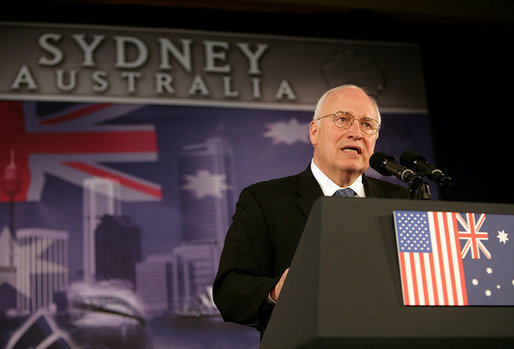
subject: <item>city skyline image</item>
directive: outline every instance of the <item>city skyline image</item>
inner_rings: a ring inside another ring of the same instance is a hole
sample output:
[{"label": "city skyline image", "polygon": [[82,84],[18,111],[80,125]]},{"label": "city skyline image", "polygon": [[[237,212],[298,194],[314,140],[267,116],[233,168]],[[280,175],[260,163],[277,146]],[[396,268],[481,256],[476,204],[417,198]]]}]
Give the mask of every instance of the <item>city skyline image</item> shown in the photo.
[{"label": "city skyline image", "polygon": [[[37,321],[68,316],[68,324],[81,330],[72,340],[82,343],[106,323],[118,324],[109,328],[109,337],[145,345],[150,341],[161,343],[178,340],[174,331],[185,326],[181,321],[191,321],[181,333],[191,341],[202,340],[195,333],[215,336],[217,344],[226,341],[258,342],[258,334],[251,329],[223,323],[212,301],[211,288],[224,240],[240,190],[255,182],[298,173],[307,167],[312,157],[312,148],[307,135],[312,112],[259,109],[148,105],[98,105],[45,102],[0,102],[0,108],[20,126],[15,137],[29,139],[36,133],[42,142],[50,142],[41,153],[29,144],[15,148],[17,170],[23,186],[13,201],[4,193],[0,203],[0,299],[0,312],[9,326],[0,332],[3,345],[11,337],[6,334],[21,328],[14,323],[28,320],[42,309],[49,312]],[[395,150],[397,138],[426,154],[430,153],[429,134],[420,134],[419,125],[425,118],[421,114],[384,114],[382,120],[417,130],[412,138],[405,139],[403,134],[381,135],[382,151]],[[13,265],[4,255],[12,242],[15,247],[15,260],[23,255],[26,262]],[[71,135],[76,144],[69,147],[57,147],[58,141]],[[17,241],[9,238],[12,206]],[[28,282],[45,287],[28,290]],[[62,331],[67,332],[66,324],[57,321]],[[92,139],[99,141],[95,147],[87,146]],[[0,164],[3,170],[10,162]]]}]

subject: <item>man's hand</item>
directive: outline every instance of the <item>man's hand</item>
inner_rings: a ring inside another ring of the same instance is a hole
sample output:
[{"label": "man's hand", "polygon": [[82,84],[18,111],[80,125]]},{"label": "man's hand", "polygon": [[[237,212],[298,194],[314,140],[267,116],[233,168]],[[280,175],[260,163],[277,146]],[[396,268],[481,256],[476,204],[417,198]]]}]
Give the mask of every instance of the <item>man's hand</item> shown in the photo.
[{"label": "man's hand", "polygon": [[288,273],[289,269],[288,267],[284,272],[279,281],[271,291],[270,294],[270,296],[275,303],[277,301],[282,289],[284,283]]}]

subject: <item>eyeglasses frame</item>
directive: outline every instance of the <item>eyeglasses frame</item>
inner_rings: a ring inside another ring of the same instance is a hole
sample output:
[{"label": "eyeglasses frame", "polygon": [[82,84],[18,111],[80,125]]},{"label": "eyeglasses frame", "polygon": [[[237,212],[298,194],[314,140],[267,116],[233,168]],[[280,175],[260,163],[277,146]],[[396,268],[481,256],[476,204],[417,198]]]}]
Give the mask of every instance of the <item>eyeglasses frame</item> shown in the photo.
[{"label": "eyeglasses frame", "polygon": [[[351,128],[356,119],[359,123],[359,128],[364,134],[369,135],[373,135],[377,134],[381,126],[381,123],[374,119],[369,117],[357,118],[351,113],[350,112],[342,111],[336,111],[336,112],[324,115],[316,119],[320,120],[326,117],[331,116],[334,118],[332,120],[337,129],[346,130],[350,128]],[[351,122],[347,128],[343,128],[336,125],[336,116],[339,114],[349,115],[352,119]],[[367,120],[368,121],[372,121],[376,122],[378,126],[376,130],[372,133],[368,133],[363,130],[360,122],[363,118]]]}]

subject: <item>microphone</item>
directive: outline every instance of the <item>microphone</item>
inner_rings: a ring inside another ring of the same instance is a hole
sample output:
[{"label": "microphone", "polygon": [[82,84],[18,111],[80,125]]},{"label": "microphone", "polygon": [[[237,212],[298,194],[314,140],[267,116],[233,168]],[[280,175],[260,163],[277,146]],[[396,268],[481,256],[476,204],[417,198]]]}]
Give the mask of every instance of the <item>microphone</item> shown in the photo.
[{"label": "microphone", "polygon": [[410,183],[414,185],[418,185],[422,180],[422,176],[416,173],[410,169],[406,167],[399,164],[393,156],[380,152],[375,152],[370,158],[370,164],[372,168],[382,175],[387,176],[394,175],[403,182]]},{"label": "microphone", "polygon": [[413,151],[407,150],[401,154],[400,159],[401,164],[428,177],[429,179],[438,184],[442,187],[449,187],[452,183],[452,178],[444,174],[440,169],[436,168],[429,164],[426,158],[419,154]]}]

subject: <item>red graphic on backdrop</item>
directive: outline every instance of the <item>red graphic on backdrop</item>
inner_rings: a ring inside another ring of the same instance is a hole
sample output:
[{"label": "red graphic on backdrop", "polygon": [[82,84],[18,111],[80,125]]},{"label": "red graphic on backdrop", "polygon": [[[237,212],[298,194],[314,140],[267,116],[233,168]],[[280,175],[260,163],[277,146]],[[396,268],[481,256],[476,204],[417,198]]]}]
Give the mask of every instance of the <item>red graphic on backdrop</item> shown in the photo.
[{"label": "red graphic on backdrop", "polygon": [[[157,147],[156,134],[153,126],[143,125],[99,125],[99,123],[123,116],[125,113],[140,107],[108,104],[70,105],[70,110],[61,111],[52,115],[38,116],[36,112],[36,103],[26,103],[14,101],[1,101],[0,106],[0,168],[4,168],[11,162],[11,154],[15,154],[18,181],[21,181],[21,189],[14,198],[15,201],[36,201],[40,199],[45,180],[45,175],[50,174],[76,185],[82,185],[83,180],[93,176],[110,178],[119,182],[122,188],[121,201],[147,201],[160,200],[162,196],[161,189],[159,185],[101,165],[105,162],[126,162],[155,161],[157,157]],[[8,202],[10,197],[1,193],[0,202]]]}]

